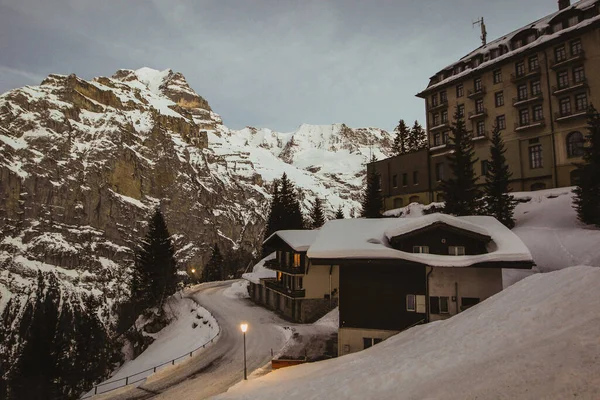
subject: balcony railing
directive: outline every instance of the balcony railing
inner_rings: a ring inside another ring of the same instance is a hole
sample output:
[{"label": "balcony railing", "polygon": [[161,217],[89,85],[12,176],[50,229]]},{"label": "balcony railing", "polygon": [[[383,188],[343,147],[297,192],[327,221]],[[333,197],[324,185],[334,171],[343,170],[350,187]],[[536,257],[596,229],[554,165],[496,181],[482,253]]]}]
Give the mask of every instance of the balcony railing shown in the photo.
[{"label": "balcony railing", "polygon": [[527,79],[539,76],[541,73],[541,68],[539,65],[534,68],[529,70],[529,72],[517,73],[511,73],[511,79],[510,79],[512,83],[516,83]]},{"label": "balcony railing", "polygon": [[474,141],[483,140],[489,139],[489,133],[488,131],[484,131],[480,134],[474,133],[471,139],[472,140]]},{"label": "balcony railing", "polygon": [[572,82],[568,82],[567,85],[563,86],[553,86],[552,89],[552,94],[556,96],[559,95],[583,88],[587,88],[588,87],[587,78],[582,78],[580,81],[571,83]]},{"label": "balcony railing", "polygon": [[265,267],[270,269],[283,272],[288,274],[297,275],[304,275],[305,272],[303,267],[298,266],[298,267],[282,265],[280,262],[275,259],[269,260],[264,263]]},{"label": "balcony railing", "polygon": [[305,297],[305,289],[291,289],[286,287],[277,281],[275,280],[265,280],[265,286],[270,289],[274,291],[293,298],[301,298]]},{"label": "balcony railing", "polygon": [[483,118],[487,116],[487,108],[483,108],[482,110],[477,111],[469,112],[468,117],[470,120],[475,119]]},{"label": "balcony railing", "polygon": [[558,122],[563,122],[574,119],[581,118],[587,118],[587,111],[585,110],[575,110],[577,111],[560,112],[556,112],[554,113],[555,121]]},{"label": "balcony railing", "polygon": [[523,98],[514,98],[512,99],[512,103],[514,107],[517,107],[537,102],[539,102],[543,101],[543,95],[544,94],[540,93],[539,94],[530,96],[531,97]]},{"label": "balcony railing", "polygon": [[573,62],[579,61],[585,59],[585,52],[584,50],[580,50],[577,54],[571,54],[571,56],[564,59],[559,60],[553,59],[550,63],[550,68],[555,69],[557,69],[567,65]]},{"label": "balcony railing", "polygon": [[429,111],[433,112],[434,111],[446,108],[448,107],[448,100],[445,100],[435,105],[432,104],[429,109]]},{"label": "balcony railing", "polygon": [[486,94],[486,87],[484,86],[480,87],[482,88],[476,89],[468,90],[467,95],[468,98],[473,99],[478,97],[483,96]]},{"label": "balcony railing", "polygon": [[546,126],[545,125],[545,119],[543,118],[535,121],[521,122],[519,122],[515,123],[515,131],[521,131],[526,130],[533,129]]},{"label": "balcony railing", "polygon": [[445,129],[449,129],[449,122],[447,121],[439,124],[430,128],[430,132],[433,132]]}]

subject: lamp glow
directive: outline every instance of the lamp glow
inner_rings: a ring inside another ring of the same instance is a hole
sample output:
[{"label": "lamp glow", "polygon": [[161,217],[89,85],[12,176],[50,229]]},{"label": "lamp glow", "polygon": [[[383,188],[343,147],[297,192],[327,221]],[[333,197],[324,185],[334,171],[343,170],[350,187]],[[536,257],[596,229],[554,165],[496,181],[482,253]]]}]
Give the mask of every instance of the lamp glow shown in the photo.
[{"label": "lamp glow", "polygon": [[244,323],[243,322],[240,326],[242,332],[244,333],[246,332],[248,328],[248,324]]},{"label": "lamp glow", "polygon": [[196,271],[195,267],[194,269],[193,267],[191,270],[191,273],[195,273]]}]

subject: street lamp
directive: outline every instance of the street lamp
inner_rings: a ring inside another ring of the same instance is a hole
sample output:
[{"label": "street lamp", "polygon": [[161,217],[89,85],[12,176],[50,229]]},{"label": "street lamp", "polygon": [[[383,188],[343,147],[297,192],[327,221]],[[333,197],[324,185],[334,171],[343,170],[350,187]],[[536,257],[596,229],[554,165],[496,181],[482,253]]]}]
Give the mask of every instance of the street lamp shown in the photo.
[{"label": "street lamp", "polygon": [[196,270],[195,268],[192,268],[191,271],[192,274],[195,274]]},{"label": "street lamp", "polygon": [[246,323],[242,323],[240,326],[242,333],[243,331],[244,351],[244,380],[247,380],[247,376],[246,357],[246,332],[248,328],[248,324]]}]

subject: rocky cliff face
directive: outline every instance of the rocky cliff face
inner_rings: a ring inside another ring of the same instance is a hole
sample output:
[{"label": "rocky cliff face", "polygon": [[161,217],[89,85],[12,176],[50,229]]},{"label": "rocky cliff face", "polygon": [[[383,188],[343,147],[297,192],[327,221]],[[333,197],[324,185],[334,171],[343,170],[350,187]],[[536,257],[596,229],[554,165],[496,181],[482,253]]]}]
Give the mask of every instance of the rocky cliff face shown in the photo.
[{"label": "rocky cliff face", "polygon": [[203,98],[193,91],[180,73],[143,68],[137,71],[119,70],[111,77],[102,77],[86,81],[75,76],[51,75],[38,86],[15,89],[0,96],[0,313],[9,300],[25,299],[34,290],[37,270],[56,274],[64,291],[90,293],[102,300],[104,318],[109,322],[111,305],[125,295],[135,245],[145,232],[145,222],[152,207],[161,206],[174,240],[181,271],[200,269],[207,259],[210,246],[217,241],[225,249],[255,249],[259,247],[267,212],[269,185],[285,171],[303,191],[305,208],[315,196],[320,196],[333,209],[342,204],[347,212],[357,207],[365,169],[364,165],[372,151],[380,158],[387,155],[378,150],[391,147],[389,133],[378,129],[352,129],[342,124],[323,126],[302,125],[296,132],[279,133],[264,129],[248,128],[238,131],[228,129]]}]

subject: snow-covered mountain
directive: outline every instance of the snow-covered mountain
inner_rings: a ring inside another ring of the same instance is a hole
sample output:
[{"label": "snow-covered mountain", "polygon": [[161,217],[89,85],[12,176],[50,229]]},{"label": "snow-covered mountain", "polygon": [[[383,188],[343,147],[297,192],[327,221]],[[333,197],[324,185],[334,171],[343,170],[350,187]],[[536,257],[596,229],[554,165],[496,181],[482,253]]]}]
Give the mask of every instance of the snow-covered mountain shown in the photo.
[{"label": "snow-covered mountain", "polygon": [[105,321],[111,321],[111,305],[126,294],[134,247],[145,231],[145,222],[152,208],[161,204],[173,237],[181,270],[203,267],[210,247],[217,241],[222,249],[251,251],[259,247],[264,227],[271,183],[285,171],[302,191],[304,208],[317,195],[324,200],[330,214],[341,205],[347,214],[357,209],[365,172],[365,164],[371,153],[382,159],[390,147],[390,134],[377,128],[352,129],[343,124],[320,126],[302,125],[294,132],[284,133],[249,127],[238,131],[227,128],[205,100],[189,87],[183,74],[142,68],[138,70],[119,70],[111,77],[101,77],[86,81],[74,75],[50,75],[38,86],[28,86],[10,91],[0,96],[0,279],[0,315],[10,299],[22,308],[35,288],[37,271],[55,274],[64,292],[76,297],[80,293],[91,294],[102,300],[102,314]]}]

